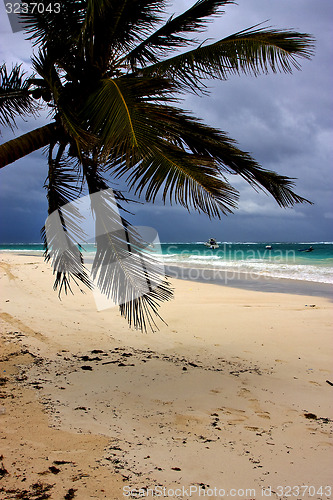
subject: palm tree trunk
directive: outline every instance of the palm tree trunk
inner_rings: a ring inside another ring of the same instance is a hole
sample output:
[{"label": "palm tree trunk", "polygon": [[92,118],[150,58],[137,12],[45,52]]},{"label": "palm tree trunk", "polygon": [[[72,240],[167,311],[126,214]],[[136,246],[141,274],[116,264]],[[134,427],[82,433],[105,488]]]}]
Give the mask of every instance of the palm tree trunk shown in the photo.
[{"label": "palm tree trunk", "polygon": [[11,163],[51,143],[52,141],[55,142],[57,138],[55,136],[56,126],[55,122],[52,123],[31,131],[7,142],[1,145],[0,146],[0,169]]}]

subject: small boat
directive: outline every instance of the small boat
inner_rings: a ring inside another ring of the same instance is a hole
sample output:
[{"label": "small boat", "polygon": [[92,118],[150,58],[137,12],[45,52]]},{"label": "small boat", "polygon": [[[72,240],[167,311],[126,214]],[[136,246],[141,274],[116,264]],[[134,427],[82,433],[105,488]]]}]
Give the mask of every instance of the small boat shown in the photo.
[{"label": "small boat", "polygon": [[266,245],[266,247],[264,247],[268,250],[271,250],[272,249],[272,245]]},{"label": "small boat", "polygon": [[210,248],[211,249],[215,249],[219,248],[219,246],[215,238],[210,238],[207,242],[203,243],[206,244],[204,245]]},{"label": "small boat", "polygon": [[309,248],[303,249],[299,249],[299,252],[311,252],[315,249],[311,246]]}]

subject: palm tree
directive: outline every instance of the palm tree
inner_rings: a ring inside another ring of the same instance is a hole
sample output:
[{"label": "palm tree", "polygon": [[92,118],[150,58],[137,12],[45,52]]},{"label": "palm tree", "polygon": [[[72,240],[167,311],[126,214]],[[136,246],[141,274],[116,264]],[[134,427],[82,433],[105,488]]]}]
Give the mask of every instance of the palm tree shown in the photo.
[{"label": "palm tree", "polygon": [[[236,207],[239,192],[226,179],[227,174],[238,174],[256,189],[261,189],[272,195],[279,205],[284,207],[307,201],[293,191],[292,179],[263,168],[247,153],[240,150],[235,142],[224,132],[206,125],[178,105],[185,92],[206,93],[205,81],[212,78],[224,80],[235,74],[257,75],[280,71],[291,73],[294,68],[299,69],[299,59],[310,57],[313,51],[313,39],[305,33],[254,26],[212,43],[199,43],[194,34],[202,32],[212,16],[221,15],[232,0],[199,0],[183,14],[165,19],[166,0],[60,0],[60,14],[47,8],[49,0],[38,1],[46,7],[33,12],[32,2],[28,0],[29,12],[21,15],[25,31],[38,49],[31,62],[36,73],[26,80],[17,65],[9,75],[5,66],[1,66],[0,123],[15,126],[15,117],[35,114],[40,106],[48,106],[51,118],[49,124],[0,145],[0,167],[4,166],[47,145],[49,171],[46,183],[50,214],[58,210],[64,231],[71,240],[68,224],[76,228],[75,213],[70,224],[63,215],[64,205],[77,197],[85,183],[90,194],[103,192],[114,179],[124,178],[130,191],[153,203],[158,196],[166,201],[179,203],[186,208],[217,217],[232,212]],[[150,311],[157,313],[158,302],[170,298],[168,283],[164,281],[138,299],[128,295],[120,310],[135,326],[145,329],[145,320],[154,322]],[[90,282],[83,264],[80,250],[73,246],[66,256],[56,255],[54,260],[55,286],[68,291],[70,279],[80,280],[89,286]],[[96,268],[114,259],[124,237],[118,235],[117,247],[114,236],[97,239]],[[98,278],[102,288],[112,295],[119,287],[119,276],[106,273]],[[103,225],[115,215],[105,199],[99,208],[91,207]],[[129,224],[122,218],[126,239],[137,237]],[[116,209],[126,200],[121,193],[116,192]],[[46,258],[50,260],[50,250],[46,248]]]}]

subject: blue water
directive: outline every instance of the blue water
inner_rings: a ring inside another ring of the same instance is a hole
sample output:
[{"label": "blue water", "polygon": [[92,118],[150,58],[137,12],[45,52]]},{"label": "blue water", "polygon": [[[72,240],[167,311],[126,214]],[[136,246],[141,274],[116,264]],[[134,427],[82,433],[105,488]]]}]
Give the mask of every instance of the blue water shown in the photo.
[{"label": "blue water", "polygon": [[[263,276],[329,283],[333,283],[333,243],[329,242],[293,243],[230,243],[218,242],[220,248],[213,250],[209,249],[202,242],[187,244],[161,244],[165,264],[196,267],[243,273],[249,273]],[[311,245],[314,251],[305,252]],[[266,249],[266,245],[271,245],[272,249]]]},{"label": "blue water", "polygon": [[[268,242],[262,243],[239,243],[219,242],[219,249],[212,250],[205,246],[203,241],[194,243],[162,243],[159,250],[160,257],[166,265],[174,265],[184,267],[211,269],[256,274],[256,275],[325,283],[333,283],[333,242],[277,243]],[[20,244],[0,245],[0,251],[40,255],[43,253],[43,246],[39,244]],[[85,254],[91,256],[95,250],[94,245],[85,245]],[[313,247],[313,252],[306,252],[300,251],[308,248]],[[266,245],[273,245],[271,250],[266,249]]]}]

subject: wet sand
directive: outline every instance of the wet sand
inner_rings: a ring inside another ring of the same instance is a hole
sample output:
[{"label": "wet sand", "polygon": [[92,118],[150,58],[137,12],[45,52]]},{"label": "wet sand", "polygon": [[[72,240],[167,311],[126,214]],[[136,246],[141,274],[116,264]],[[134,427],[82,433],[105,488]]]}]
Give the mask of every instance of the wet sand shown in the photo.
[{"label": "wet sand", "polygon": [[[1,284],[1,350],[0,423],[1,427],[0,498],[17,498],[18,492],[26,491],[26,498],[97,498],[120,499],[132,492],[137,499],[139,488],[150,488],[150,498],[164,488],[171,498],[201,498],[205,495],[222,497],[223,490],[235,498],[266,498],[289,498],[288,487],[304,486],[299,498],[330,498],[327,486],[332,484],[331,466],[333,461],[332,442],[332,302],[325,297],[257,291],[194,281],[171,280],[176,290],[174,300],[162,306],[161,313],[168,325],[161,323],[159,332],[144,334],[130,330],[116,308],[98,312],[91,294],[76,293],[59,300],[52,288],[52,273],[40,257],[2,254],[0,258]],[[305,485],[316,488],[306,492]]]}]

